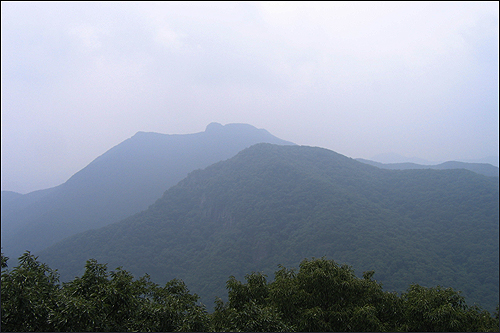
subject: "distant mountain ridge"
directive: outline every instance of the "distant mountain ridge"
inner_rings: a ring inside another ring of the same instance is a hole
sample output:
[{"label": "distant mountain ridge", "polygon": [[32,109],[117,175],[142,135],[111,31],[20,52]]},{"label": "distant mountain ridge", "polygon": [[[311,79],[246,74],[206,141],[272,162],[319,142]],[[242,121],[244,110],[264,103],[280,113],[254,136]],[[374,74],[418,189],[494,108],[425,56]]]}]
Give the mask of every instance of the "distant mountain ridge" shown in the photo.
[{"label": "distant mountain ridge", "polygon": [[1,236],[3,251],[8,256],[16,258],[25,250],[38,251],[64,238],[76,233],[110,224],[145,209],[159,198],[170,186],[174,185],[192,171],[231,157],[243,149],[257,143],[265,142],[277,144],[289,145],[293,143],[277,138],[264,129],[259,129],[247,124],[228,124],[224,126],[217,123],[212,123],[207,126],[205,131],[192,134],[164,134],[148,132],[140,132],[109,150],[74,175],[63,184],[53,188],[33,192],[23,195],[14,192],[2,191],[1,224],[2,231]]},{"label": "distant mountain ridge", "polygon": [[454,161],[450,161],[442,163],[435,165],[425,165],[413,163],[405,162],[407,163],[382,163],[370,160],[360,158],[356,158],[357,161],[384,169],[397,170],[420,169],[434,169],[438,170],[451,169],[465,169],[480,174],[491,177],[499,177],[499,168],[490,164],[484,163],[470,163]]},{"label": "distant mountain ridge", "polygon": [[[425,159],[414,157],[408,157],[400,155],[396,153],[382,153],[384,154],[379,154],[372,157],[368,160],[376,162],[385,164],[408,163],[412,163],[422,165],[435,165],[444,163],[443,160],[437,161],[430,161]],[[487,156],[487,157],[476,159],[461,159],[453,160],[458,162],[469,163],[490,164],[496,167],[499,167],[499,156]]]},{"label": "distant mountain ridge", "polygon": [[63,278],[70,279],[81,273],[85,260],[92,258],[108,264],[110,268],[121,266],[138,276],[148,273],[155,282],[162,283],[178,277],[209,306],[215,297],[225,295],[225,282],[230,274],[240,279],[252,270],[272,274],[277,265],[295,266],[304,258],[325,256],[338,262],[352,265],[358,274],[366,270],[375,270],[375,277],[388,290],[403,291],[411,282],[427,286],[439,285],[459,289],[469,301],[477,302],[492,312],[498,301],[498,253],[499,187],[498,180],[465,170],[386,170],[371,166],[323,148],[258,144],[242,151],[232,158],[192,172],[176,185],[170,188],[147,210],[114,224],[73,236],[41,252],[40,259],[59,271]]},{"label": "distant mountain ridge", "polygon": [[431,161],[416,157],[408,157],[400,155],[396,153],[383,153],[371,157],[369,160],[377,162],[386,164],[391,163],[412,163],[426,165],[433,165],[438,164],[441,162]]}]

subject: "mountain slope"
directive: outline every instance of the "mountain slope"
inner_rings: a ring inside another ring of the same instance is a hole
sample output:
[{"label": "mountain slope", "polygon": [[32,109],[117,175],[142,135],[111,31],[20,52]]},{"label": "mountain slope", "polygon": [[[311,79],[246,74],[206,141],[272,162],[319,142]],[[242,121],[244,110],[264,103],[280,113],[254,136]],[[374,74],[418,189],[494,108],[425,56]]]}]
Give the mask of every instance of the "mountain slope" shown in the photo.
[{"label": "mountain slope", "polygon": [[224,126],[217,123],[210,123],[204,132],[181,135],[173,135],[139,132],[97,158],[86,167],[75,174],[65,183],[54,188],[30,193],[20,197],[2,193],[2,198],[7,197],[7,205],[2,204],[2,245],[4,253],[11,257],[17,257],[25,250],[38,251],[70,235],[118,221],[128,216],[145,209],[161,196],[165,190],[182,179],[191,171],[231,157],[243,149],[256,143],[265,142],[280,144],[293,144],[275,137],[268,132],[246,124],[229,124]]},{"label": "mountain slope", "polygon": [[358,273],[364,270],[375,270],[377,279],[389,290],[403,291],[411,282],[430,286],[441,285],[460,289],[468,299],[477,302],[491,310],[498,301],[498,181],[466,170],[381,170],[322,148],[259,144],[246,149],[231,159],[194,172],[164,193],[163,197],[147,210],[114,224],[74,236],[41,252],[40,259],[60,271],[64,280],[81,273],[85,260],[92,258],[108,263],[111,268],[122,266],[137,276],[147,273],[159,284],[173,278],[180,278],[210,306],[215,296],[225,295],[224,284],[229,274],[240,278],[252,271],[274,272],[277,264],[296,266],[303,258],[326,256],[338,262],[352,264]]},{"label": "mountain slope", "polygon": [[450,161],[435,165],[425,165],[413,163],[386,163],[386,164],[370,160],[360,158],[356,158],[357,161],[384,169],[397,170],[420,169],[434,169],[438,170],[453,169],[464,169],[468,170],[490,177],[499,177],[499,168],[490,164],[484,163],[468,163],[464,162]]}]

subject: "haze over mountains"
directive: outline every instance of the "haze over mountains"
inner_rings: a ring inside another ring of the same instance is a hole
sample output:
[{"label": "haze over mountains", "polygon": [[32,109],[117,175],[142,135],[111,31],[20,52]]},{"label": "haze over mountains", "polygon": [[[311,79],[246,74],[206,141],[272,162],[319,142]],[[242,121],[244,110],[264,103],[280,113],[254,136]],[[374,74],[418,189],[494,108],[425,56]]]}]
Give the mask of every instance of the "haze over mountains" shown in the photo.
[{"label": "haze over mountains", "polygon": [[[435,165],[443,163],[438,161],[431,161],[420,158],[414,157],[408,157],[404,156],[394,153],[386,153],[384,154],[379,154],[372,157],[369,160],[376,162],[385,164],[408,163],[423,165]],[[472,160],[468,159],[464,159],[458,160],[459,162],[470,163],[490,164],[496,167],[499,167],[499,156],[490,156],[479,159]]]},{"label": "haze over mountains", "polygon": [[210,123],[204,132],[180,135],[172,135],[140,132],[104,153],[74,175],[65,183],[53,188],[33,192],[23,195],[14,192],[2,191],[1,225],[2,231],[1,236],[3,251],[6,255],[16,258],[26,250],[38,251],[72,234],[112,223],[145,209],[162,195],[164,191],[182,179],[191,171],[231,157],[243,149],[256,143],[265,142],[285,145],[292,143],[277,138],[265,130],[245,124],[228,124],[224,126],[217,123]]},{"label": "haze over mountains", "polygon": [[225,281],[230,274],[240,277],[251,271],[273,272],[278,264],[294,267],[304,258],[325,256],[353,266],[358,274],[365,270],[376,270],[376,278],[389,290],[403,291],[411,282],[428,286],[441,285],[462,290],[467,299],[492,310],[498,301],[498,179],[477,174],[467,170],[386,170],[377,168],[322,148],[258,144],[244,150],[232,158],[193,172],[169,190],[149,209],[112,225],[78,234],[41,252],[40,259],[59,270],[65,280],[80,274],[86,259],[91,258],[108,263],[110,267],[124,266],[137,276],[148,273],[154,281],[163,283],[173,278],[180,278],[210,306],[216,296],[224,295]]},{"label": "haze over mountains", "polygon": [[40,255],[40,259],[61,272],[64,280],[82,274],[85,260],[92,258],[108,263],[111,269],[121,266],[139,276],[148,272],[158,284],[179,277],[210,306],[214,297],[225,295],[224,284],[229,274],[242,275],[255,270],[274,273],[277,263],[290,267],[298,264],[304,257],[323,256],[352,265],[357,272],[374,269],[386,288],[402,291],[411,283],[449,286],[463,290],[467,298],[492,310],[498,301],[498,168],[491,165],[449,162],[434,167],[408,163],[395,165],[352,159],[326,149],[296,146],[250,125],[210,123],[204,132],[181,135],[171,135],[140,132],[111,149],[59,186],[26,194],[2,191],[2,252],[14,259],[27,249]]},{"label": "haze over mountains", "polygon": [[419,169],[433,169],[437,170],[452,169],[464,169],[468,170],[490,177],[499,177],[499,168],[487,163],[467,163],[463,162],[451,161],[446,162],[435,165],[424,165],[413,163],[388,163],[386,164],[365,159],[357,158],[358,161],[378,167],[384,169],[398,170]]}]

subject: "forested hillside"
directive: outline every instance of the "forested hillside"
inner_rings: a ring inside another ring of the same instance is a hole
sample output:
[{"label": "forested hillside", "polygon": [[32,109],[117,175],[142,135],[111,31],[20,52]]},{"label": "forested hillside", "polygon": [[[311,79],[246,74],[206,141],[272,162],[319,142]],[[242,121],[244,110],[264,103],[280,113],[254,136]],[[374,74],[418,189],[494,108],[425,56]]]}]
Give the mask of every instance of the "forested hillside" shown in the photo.
[{"label": "forested hillside", "polygon": [[229,124],[224,126],[217,123],[210,123],[204,132],[191,134],[173,135],[140,132],[104,153],[74,175],[66,182],[54,188],[32,192],[24,195],[11,192],[2,192],[1,226],[2,247],[6,255],[16,258],[26,250],[37,251],[78,232],[100,227],[120,220],[145,209],[161,196],[165,190],[174,185],[192,171],[231,157],[243,149],[256,143],[265,142],[280,144],[292,144],[275,137],[268,132],[246,124]]},{"label": "forested hillside", "polygon": [[295,267],[304,258],[325,256],[353,266],[358,271],[376,270],[375,278],[383,284],[384,290],[403,292],[412,282],[427,286],[443,285],[461,290],[466,298],[492,311],[498,302],[499,189],[497,180],[465,170],[384,170],[364,164],[326,149],[301,146],[281,146],[258,143],[230,159],[191,173],[183,180],[171,188],[149,209],[112,225],[76,235],[40,253],[40,258],[51,266],[58,268],[64,281],[82,273],[84,262],[92,257],[113,267],[124,266],[137,276],[147,273],[160,284],[174,278],[180,278],[210,306],[215,296],[224,293],[224,281],[230,274],[241,280],[248,272],[257,271],[272,274],[278,264]]}]

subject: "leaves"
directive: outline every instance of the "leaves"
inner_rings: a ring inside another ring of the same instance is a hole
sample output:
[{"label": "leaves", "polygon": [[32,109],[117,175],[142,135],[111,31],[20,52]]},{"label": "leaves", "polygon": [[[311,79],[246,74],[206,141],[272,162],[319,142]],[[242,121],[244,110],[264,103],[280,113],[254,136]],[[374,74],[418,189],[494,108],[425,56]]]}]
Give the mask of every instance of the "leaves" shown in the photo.
[{"label": "leaves", "polygon": [[46,265],[38,262],[36,257],[27,252],[19,258],[19,265],[11,271],[2,269],[1,278],[1,322],[3,331],[52,331],[55,329],[48,320],[51,309],[55,308],[59,294],[58,278],[58,274]]},{"label": "leaves", "polygon": [[428,288],[413,284],[401,296],[383,291],[380,284],[372,279],[374,272],[365,272],[362,278],[357,278],[352,268],[324,258],[303,260],[298,271],[281,266],[275,274],[275,280],[271,283],[263,273],[246,274],[244,284],[232,276],[227,280],[228,302],[217,299],[214,313],[210,315],[206,312],[205,306],[196,304],[199,296],[190,293],[183,281],[177,279],[171,280],[162,287],[150,281],[147,275],[137,279],[121,268],[108,272],[106,264],[101,264],[92,259],[87,261],[84,275],[60,286],[57,272],[39,261],[27,251],[19,260],[19,265],[12,270],[3,269],[1,279],[1,322],[3,331],[85,331],[90,332],[113,331],[339,331],[494,331],[498,329],[498,307],[494,317],[488,312],[476,306],[468,307],[462,295],[451,288],[434,287]]},{"label": "leaves", "polygon": [[402,295],[405,323],[402,328],[409,331],[489,331],[498,329],[498,320],[493,319],[489,313],[476,306],[470,307],[466,305],[465,300],[459,293],[450,288],[443,288],[439,286],[430,288],[423,287],[416,284],[410,286],[407,291]]},{"label": "leaves", "polygon": [[1,301],[2,310],[1,317],[2,331],[85,331],[89,332],[110,331],[206,331],[208,327],[208,315],[203,306],[195,304],[199,296],[191,295],[182,281],[174,280],[161,287],[151,282],[148,276],[135,280],[130,273],[120,268],[108,273],[106,265],[91,259],[85,264],[85,272],[82,276],[60,286],[57,273],[44,264],[39,263],[36,258],[27,252],[19,259],[20,265],[11,271],[2,270]]},{"label": "leaves", "polygon": [[[493,319],[488,312],[476,307],[468,307],[461,295],[450,288],[429,288],[413,285],[400,297],[394,293],[384,292],[380,284],[372,279],[374,271],[365,272],[362,279],[356,277],[353,270],[348,265],[339,265],[330,259],[314,259],[302,261],[298,272],[281,267],[275,274],[275,282],[267,283],[263,275],[258,272],[245,276],[247,283],[241,283],[231,276],[227,283],[229,300],[226,304],[218,299],[212,321],[214,330],[247,331],[270,331],[272,327],[276,330],[283,329],[298,331],[490,331],[498,327],[498,319]],[[262,323],[267,323],[275,326],[266,326]]]}]

